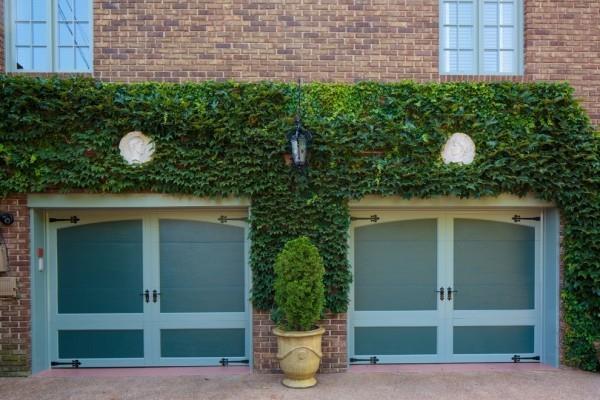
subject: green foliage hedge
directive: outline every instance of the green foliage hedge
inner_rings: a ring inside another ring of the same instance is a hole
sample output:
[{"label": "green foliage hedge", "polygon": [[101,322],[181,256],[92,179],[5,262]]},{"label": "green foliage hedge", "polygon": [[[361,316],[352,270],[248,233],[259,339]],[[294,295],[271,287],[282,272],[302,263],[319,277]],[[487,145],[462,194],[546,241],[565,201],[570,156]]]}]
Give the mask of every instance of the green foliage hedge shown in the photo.
[{"label": "green foliage hedge", "polygon": [[274,298],[278,325],[289,331],[308,331],[315,328],[316,323],[321,319],[325,300],[323,279],[324,275],[323,261],[317,249],[308,238],[303,236],[286,243],[283,249],[276,258],[274,269],[275,276],[274,287]]},{"label": "green foliage hedge", "polygon": [[[246,196],[252,199],[251,261],[254,274],[253,301],[257,308],[270,309],[273,303],[273,262],[286,241],[304,235],[316,243],[325,263],[326,307],[335,312],[345,312],[350,280],[346,254],[349,221],[348,200],[371,194],[424,198],[441,195],[477,198],[508,193],[523,195],[529,192],[557,204],[564,216],[564,311],[568,327],[565,338],[567,361],[591,370],[596,367],[590,340],[600,334],[600,177],[599,142],[584,111],[574,99],[572,89],[566,84],[465,83],[431,84],[400,83],[306,84],[303,99],[305,126],[315,133],[309,168],[303,176],[284,164],[281,154],[286,151],[286,133],[293,127],[295,85],[282,83],[123,84],[103,83],[88,79],[36,79],[19,76],[0,76],[0,190],[2,194],[53,191],[186,193],[201,196]],[[134,168],[123,163],[117,147],[122,135],[138,129],[153,137],[157,150],[154,161]],[[441,147],[452,132],[467,132],[477,144],[477,159],[469,166],[445,165],[440,158]],[[384,150],[384,154],[364,154],[371,150]]]}]

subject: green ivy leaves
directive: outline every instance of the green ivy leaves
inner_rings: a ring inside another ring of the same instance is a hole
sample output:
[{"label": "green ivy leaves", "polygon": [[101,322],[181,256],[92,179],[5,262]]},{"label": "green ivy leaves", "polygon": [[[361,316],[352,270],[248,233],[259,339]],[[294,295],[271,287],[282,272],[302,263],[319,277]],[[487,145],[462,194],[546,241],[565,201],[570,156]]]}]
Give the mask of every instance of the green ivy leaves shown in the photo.
[{"label": "green ivy leaves", "polygon": [[[326,308],[338,313],[346,310],[351,279],[347,258],[349,215],[347,201],[371,194],[424,198],[443,195],[474,197],[532,193],[559,206],[564,217],[564,285],[566,361],[588,369],[595,369],[590,342],[600,334],[600,139],[567,84],[465,83],[428,84],[364,82],[352,85],[311,83],[302,88],[303,125],[314,133],[309,167],[303,175],[285,165],[281,154],[287,151],[286,134],[293,126],[297,88],[295,84],[216,82],[180,84],[154,83],[132,84],[105,83],[88,79],[45,79],[0,75],[0,188],[1,194],[55,191],[186,193],[204,197],[243,196],[252,198],[251,226],[253,283],[252,296],[255,307],[268,310],[273,304],[273,266],[276,255],[290,239],[305,235],[317,246],[325,264]],[[137,167],[128,166],[119,156],[118,143],[123,134],[138,129],[154,138],[157,150],[153,162]],[[453,132],[465,132],[473,138],[477,148],[476,160],[469,166],[444,165],[439,155],[446,140]]]}]

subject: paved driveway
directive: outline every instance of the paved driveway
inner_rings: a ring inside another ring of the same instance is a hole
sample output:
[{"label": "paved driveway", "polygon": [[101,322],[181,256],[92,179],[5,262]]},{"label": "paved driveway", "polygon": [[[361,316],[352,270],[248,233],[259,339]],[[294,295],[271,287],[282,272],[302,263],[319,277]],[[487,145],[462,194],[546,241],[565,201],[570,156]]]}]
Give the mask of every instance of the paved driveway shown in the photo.
[{"label": "paved driveway", "polygon": [[130,377],[74,377],[64,378],[50,377],[8,378],[0,379],[0,399],[33,400],[54,399],[58,400],[119,399],[213,399],[217,400],[230,399],[242,400],[259,399],[275,400],[282,399],[308,399],[312,400],[331,399],[378,399],[453,400],[472,399],[481,400],[494,399],[559,400],[600,400],[600,374],[563,369],[555,370],[504,372],[479,372],[409,373],[370,372],[320,375],[318,387],[302,390],[286,389],[279,384],[281,376],[252,374],[228,376]]}]

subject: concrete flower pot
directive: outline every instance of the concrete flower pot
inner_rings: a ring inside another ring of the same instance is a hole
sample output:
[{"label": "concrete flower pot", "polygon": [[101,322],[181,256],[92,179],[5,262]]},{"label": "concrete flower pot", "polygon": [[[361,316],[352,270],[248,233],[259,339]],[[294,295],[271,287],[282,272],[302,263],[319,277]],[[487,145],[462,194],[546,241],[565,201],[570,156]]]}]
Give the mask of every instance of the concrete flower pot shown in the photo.
[{"label": "concrete flower pot", "polygon": [[285,377],[282,382],[286,386],[292,388],[308,388],[316,385],[317,381],[315,377],[317,371],[319,367],[322,356],[321,346],[322,340],[322,336],[325,332],[325,328],[319,328],[309,331],[284,331],[276,327],[273,332],[277,336],[278,346],[278,350],[277,357],[280,362],[280,366],[284,373]]},{"label": "concrete flower pot", "polygon": [[594,350],[595,348],[597,358],[599,363],[600,363],[600,340],[597,340],[593,342]]}]

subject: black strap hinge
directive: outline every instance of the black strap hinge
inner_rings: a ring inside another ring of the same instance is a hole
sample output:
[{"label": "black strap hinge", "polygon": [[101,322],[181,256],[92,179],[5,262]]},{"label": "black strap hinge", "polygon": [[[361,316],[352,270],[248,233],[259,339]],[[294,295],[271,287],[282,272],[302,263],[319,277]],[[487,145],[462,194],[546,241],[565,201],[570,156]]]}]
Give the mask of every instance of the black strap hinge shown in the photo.
[{"label": "black strap hinge", "polygon": [[376,365],[379,361],[379,359],[375,356],[371,356],[373,357],[365,358],[350,358],[350,363],[353,364],[351,363],[367,362],[372,365]]},{"label": "black strap hinge", "polygon": [[49,221],[50,223],[55,222],[67,221],[73,224],[75,224],[79,222],[80,220],[80,218],[76,216],[72,216],[68,218],[49,218]]},{"label": "black strap hinge", "polygon": [[515,354],[511,359],[513,362],[514,363],[519,363],[523,360],[527,360],[540,361],[540,356],[527,357],[523,357]]},{"label": "black strap hinge", "polygon": [[248,359],[242,360],[230,360],[227,358],[223,358],[218,362],[224,367],[226,367],[230,365],[231,364],[244,364],[248,365],[249,364],[249,360]]},{"label": "black strap hinge", "polygon": [[73,360],[69,362],[64,362],[52,361],[51,363],[51,367],[62,366],[69,366],[73,368],[79,368],[79,367],[81,364],[82,363],[78,360]]},{"label": "black strap hinge", "polygon": [[522,217],[519,215],[515,214],[512,218],[512,220],[516,223],[520,222],[522,220],[527,220],[540,221],[541,219],[539,216],[535,217]]},{"label": "black strap hinge", "polygon": [[246,221],[249,220],[245,217],[234,218],[223,215],[221,215],[217,220],[221,223],[226,223],[230,221]]},{"label": "black strap hinge", "polygon": [[351,217],[351,221],[362,220],[367,220],[374,223],[378,222],[380,219],[381,218],[377,215],[375,214],[368,217]]}]

